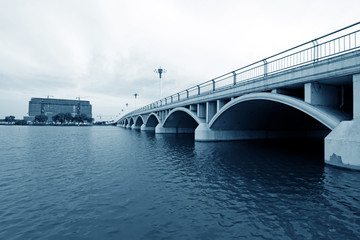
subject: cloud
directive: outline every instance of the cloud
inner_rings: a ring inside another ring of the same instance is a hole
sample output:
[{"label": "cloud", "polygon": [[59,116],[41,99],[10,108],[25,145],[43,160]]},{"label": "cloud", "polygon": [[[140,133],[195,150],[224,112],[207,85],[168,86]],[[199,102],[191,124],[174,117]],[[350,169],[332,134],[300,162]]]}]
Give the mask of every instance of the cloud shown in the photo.
[{"label": "cloud", "polygon": [[[138,104],[147,104],[158,99],[160,95],[159,80],[153,70],[161,65],[168,70],[162,81],[163,96],[167,96],[291,47],[358,21],[359,2],[354,0],[337,1],[333,0],[307,1],[262,0],[258,1],[177,0],[173,1],[91,0],[65,1],[39,0],[35,1],[5,0],[0,2],[0,102],[18,97],[6,105],[0,105],[0,118],[12,114],[21,116],[26,114],[27,102],[32,97],[44,97],[52,95],[58,98],[69,98],[73,99],[77,96],[92,96],[89,100],[93,103],[94,115],[111,115],[111,108],[116,114],[126,101],[134,105],[133,93],[139,93]],[[24,102],[21,106],[19,99]]]}]

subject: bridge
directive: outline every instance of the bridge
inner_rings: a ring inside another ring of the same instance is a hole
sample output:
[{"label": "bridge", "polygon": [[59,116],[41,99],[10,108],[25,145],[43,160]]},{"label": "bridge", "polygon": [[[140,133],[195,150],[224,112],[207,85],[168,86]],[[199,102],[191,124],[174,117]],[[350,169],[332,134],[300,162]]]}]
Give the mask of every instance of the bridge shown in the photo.
[{"label": "bridge", "polygon": [[351,169],[360,169],[360,22],[351,25],[258,61],[187,89],[142,107],[123,116],[117,122],[117,126],[143,131],[153,131],[157,134],[171,134],[194,133],[195,141],[225,141],[259,139],[292,138],[319,138],[324,139],[324,161],[328,164]]}]

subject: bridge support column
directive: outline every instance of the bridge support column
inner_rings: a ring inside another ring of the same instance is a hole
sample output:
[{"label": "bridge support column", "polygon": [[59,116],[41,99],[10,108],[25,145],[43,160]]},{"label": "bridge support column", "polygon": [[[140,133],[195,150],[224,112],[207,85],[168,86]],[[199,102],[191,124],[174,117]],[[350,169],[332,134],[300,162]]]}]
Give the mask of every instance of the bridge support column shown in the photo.
[{"label": "bridge support column", "polygon": [[192,104],[192,106],[191,104],[189,109],[191,109],[189,110],[196,113],[197,111],[197,105]]},{"label": "bridge support column", "polygon": [[125,128],[130,129],[131,127],[130,123],[129,125],[128,123]]},{"label": "bridge support column", "polygon": [[325,162],[331,165],[347,168],[360,170],[360,74],[358,74],[353,76],[353,121],[344,121],[339,124],[325,139],[325,148],[324,152],[325,158]]},{"label": "bridge support column", "polygon": [[202,119],[206,118],[206,104],[204,103],[199,103],[197,106],[197,116],[200,118],[204,118]]},{"label": "bridge support column", "polygon": [[227,102],[227,101],[222,99],[218,99],[220,100],[217,100],[217,113]]},{"label": "bridge support column", "polygon": [[216,112],[217,108],[217,105],[215,101],[210,101],[212,102],[207,102],[206,105],[206,123],[209,123],[214,115],[215,115],[217,111]]}]

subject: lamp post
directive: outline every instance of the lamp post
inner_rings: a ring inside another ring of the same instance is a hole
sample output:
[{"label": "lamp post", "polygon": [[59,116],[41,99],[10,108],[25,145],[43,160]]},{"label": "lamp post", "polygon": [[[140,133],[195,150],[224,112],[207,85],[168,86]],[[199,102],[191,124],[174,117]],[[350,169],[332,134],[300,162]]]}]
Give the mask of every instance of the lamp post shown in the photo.
[{"label": "lamp post", "polygon": [[161,81],[162,75],[166,73],[167,71],[166,69],[162,69],[161,66],[159,68],[154,70],[155,73],[159,74],[159,78],[160,92],[160,100],[162,97],[162,85]]},{"label": "lamp post", "polygon": [[135,98],[135,109],[137,106],[136,101],[138,94],[136,93],[133,94]]}]

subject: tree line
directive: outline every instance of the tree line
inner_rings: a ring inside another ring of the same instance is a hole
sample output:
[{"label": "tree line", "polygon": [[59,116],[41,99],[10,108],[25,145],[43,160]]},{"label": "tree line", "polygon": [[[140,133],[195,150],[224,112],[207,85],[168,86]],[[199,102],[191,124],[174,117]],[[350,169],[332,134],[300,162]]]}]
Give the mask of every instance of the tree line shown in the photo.
[{"label": "tree line", "polygon": [[[94,119],[89,117],[85,114],[77,114],[73,116],[71,113],[59,113],[53,116],[52,117],[50,121],[47,115],[36,115],[34,119],[33,123],[38,124],[52,123],[59,124],[57,123],[64,124],[68,124],[89,123],[93,123]],[[27,125],[28,123],[24,120],[19,120],[15,119],[15,116],[11,115],[10,116],[6,116],[4,119],[0,119],[0,121],[7,122],[8,124],[23,125]]]},{"label": "tree line", "polygon": [[[67,123],[91,123],[95,120],[94,119],[89,117],[85,114],[77,114],[74,116],[70,113],[59,113],[51,117],[53,122],[62,124]],[[48,116],[44,115],[36,115],[34,121],[36,123],[44,123],[48,122]]]},{"label": "tree line", "polygon": [[6,116],[4,119],[0,119],[0,122],[7,122],[9,124],[21,125],[25,125],[26,123],[26,121],[25,120],[21,120],[15,119],[15,116],[11,115],[10,116]]}]

